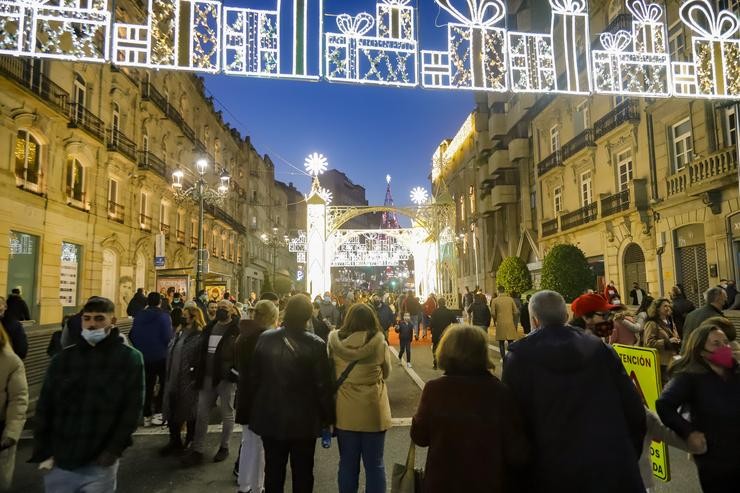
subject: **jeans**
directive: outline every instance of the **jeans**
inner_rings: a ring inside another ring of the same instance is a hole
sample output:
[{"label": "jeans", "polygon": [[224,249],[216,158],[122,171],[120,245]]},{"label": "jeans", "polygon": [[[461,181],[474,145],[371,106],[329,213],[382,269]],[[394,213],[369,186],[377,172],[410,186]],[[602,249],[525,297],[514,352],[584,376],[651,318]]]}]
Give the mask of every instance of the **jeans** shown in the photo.
[{"label": "jeans", "polygon": [[[169,422],[168,424],[170,436],[170,443],[178,447],[185,447],[193,441],[194,438],[195,422],[194,420],[185,423],[175,422]],[[183,443],[181,434],[183,426],[183,423],[186,427],[186,433],[185,442]]]},{"label": "jeans", "polygon": [[238,481],[239,491],[246,492],[251,490],[252,493],[261,493],[264,484],[265,474],[265,455],[261,438],[244,425],[242,432],[242,438],[240,452],[238,462]]},{"label": "jeans", "polygon": [[434,342],[433,340],[432,345],[433,365],[435,369],[437,366],[437,361],[436,354],[437,348],[439,344],[439,341]]},{"label": "jeans", "polygon": [[119,461],[116,461],[111,467],[103,467],[95,465],[89,465],[71,471],[55,467],[44,476],[45,493],[108,493],[116,491]]},{"label": "jeans", "polygon": [[[146,417],[150,417],[154,413],[161,413],[163,396],[165,387],[166,365],[166,360],[158,360],[160,361],[145,362],[145,396],[143,414]],[[160,389],[156,397],[154,395],[154,389],[158,378]]]},{"label": "jeans", "polygon": [[234,427],[235,418],[233,405],[235,392],[235,384],[222,379],[215,388],[212,385],[212,377],[205,377],[203,383],[203,388],[199,391],[197,415],[194,439],[193,438],[192,450],[203,453],[205,439],[206,437],[211,409],[215,406],[217,397],[220,401],[221,417],[223,426],[222,430],[220,447],[228,449],[230,437]]},{"label": "jeans", "polygon": [[431,316],[424,314],[422,316],[422,337],[425,338],[429,329],[431,320]]},{"label": "jeans", "polygon": [[290,459],[292,478],[292,493],[312,493],[314,480],[313,472],[316,438],[287,440],[279,440],[266,437],[262,437],[265,456],[265,493],[283,493],[286,476],[286,468],[288,459]]},{"label": "jeans", "polygon": [[418,339],[419,333],[419,327],[421,320],[421,316],[422,315],[419,314],[415,315],[411,315],[410,318],[410,323],[412,324],[413,328],[413,335],[415,339]]},{"label": "jeans", "polygon": [[336,431],[339,447],[340,458],[339,462],[338,479],[339,493],[357,493],[359,484],[360,462],[361,458],[365,470],[366,482],[365,493],[386,493],[386,478],[383,458],[384,454],[384,446],[385,432],[356,432],[337,429]]},{"label": "jeans", "polygon": [[499,341],[498,341],[500,353],[502,361],[503,361],[506,353],[506,342],[508,342],[510,346],[510,344],[514,341],[512,340],[507,340],[509,341],[501,340]]},{"label": "jeans", "polygon": [[401,361],[405,351],[408,364],[411,362],[411,340],[403,340],[403,339],[399,341],[399,354],[398,356]]}]

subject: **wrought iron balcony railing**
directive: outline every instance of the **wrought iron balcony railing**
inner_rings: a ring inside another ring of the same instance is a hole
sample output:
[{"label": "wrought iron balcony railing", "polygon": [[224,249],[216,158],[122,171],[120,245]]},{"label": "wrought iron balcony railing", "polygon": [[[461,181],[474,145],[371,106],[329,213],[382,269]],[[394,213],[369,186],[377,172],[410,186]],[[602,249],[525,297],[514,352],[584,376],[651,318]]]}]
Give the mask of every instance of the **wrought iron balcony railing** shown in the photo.
[{"label": "wrought iron balcony railing", "polygon": [[542,222],[542,236],[545,237],[550,236],[558,232],[558,219],[557,218]]},{"label": "wrought iron balcony railing", "polygon": [[629,189],[625,190],[601,199],[601,217],[607,217],[629,209],[630,205],[630,196]]},{"label": "wrought iron balcony railing", "polygon": [[606,134],[624,123],[631,122],[640,122],[640,117],[637,100],[627,99],[618,105],[603,117],[594,123],[593,127],[594,131],[594,139],[597,140]]},{"label": "wrought iron balcony railing", "polygon": [[181,244],[185,244],[185,231],[181,230],[176,230],[176,239],[177,243]]},{"label": "wrought iron balcony railing", "polygon": [[593,202],[575,211],[562,215],[560,220],[561,230],[565,231],[592,221],[597,220],[597,203]]},{"label": "wrought iron balcony railing", "polygon": [[68,128],[80,128],[86,131],[98,140],[102,142],[105,140],[105,129],[104,122],[81,103],[77,102],[73,102],[69,104],[68,116],[69,120]]},{"label": "wrought iron balcony railing", "polygon": [[569,141],[561,148],[562,159],[565,160],[569,158],[588,146],[593,148],[594,144],[593,133],[592,129],[586,129]]},{"label": "wrought iron balcony railing", "polygon": [[0,56],[0,73],[12,80],[24,88],[38,96],[52,107],[56,111],[66,116],[68,112],[69,93],[53,82],[45,75],[38,70],[38,61],[20,58],[12,56]]},{"label": "wrought iron balcony railing", "polygon": [[143,169],[152,170],[164,178],[169,179],[165,162],[149,151],[140,151],[139,153],[138,168]]},{"label": "wrought iron balcony railing", "polygon": [[538,163],[538,175],[542,176],[551,170],[563,164],[563,160],[562,153],[560,149],[558,149],[543,160]]},{"label": "wrought iron balcony railing", "polygon": [[195,236],[191,236],[190,241],[190,245],[189,245],[191,249],[197,249],[198,245],[198,238]]},{"label": "wrought iron balcony railing", "polygon": [[152,227],[152,219],[151,217],[144,214],[139,214],[139,221],[140,229],[146,231],[151,231]]},{"label": "wrought iron balcony railing", "polygon": [[135,162],[137,158],[136,153],[136,144],[129,138],[119,130],[111,128],[107,130],[107,146],[110,151],[118,152],[131,160]]},{"label": "wrought iron balcony railing", "polygon": [[142,99],[146,101],[150,101],[166,115],[167,115],[168,103],[166,98],[150,83],[144,83],[142,86]]},{"label": "wrought iron balcony railing", "polygon": [[114,202],[109,200],[108,203],[108,216],[110,219],[120,223],[124,223],[124,217],[125,209],[123,205]]}]

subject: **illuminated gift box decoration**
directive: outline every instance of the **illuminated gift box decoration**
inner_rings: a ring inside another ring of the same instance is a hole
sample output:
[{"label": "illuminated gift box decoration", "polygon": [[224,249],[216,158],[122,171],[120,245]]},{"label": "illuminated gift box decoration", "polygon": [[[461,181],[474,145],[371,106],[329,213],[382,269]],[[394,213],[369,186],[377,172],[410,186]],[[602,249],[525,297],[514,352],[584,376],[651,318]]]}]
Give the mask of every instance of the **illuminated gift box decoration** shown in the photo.
[{"label": "illuminated gift box decoration", "polygon": [[[325,75],[328,80],[381,85],[404,86],[413,86],[417,84],[417,44],[415,40],[394,39],[381,36],[380,27],[371,15],[363,12],[355,16],[344,14],[337,15],[336,22],[340,33],[326,33]],[[374,36],[367,35],[376,24],[376,31]]]},{"label": "illuminated gift box decoration", "polygon": [[[562,92],[579,93],[590,93],[589,48],[588,44],[590,40],[589,29],[588,7],[587,0],[549,0],[552,10],[551,27],[553,56],[558,74],[564,74],[563,80],[557,80],[557,89]],[[585,74],[586,81],[582,81],[581,73]]]},{"label": "illuminated gift box decoration", "polygon": [[263,75],[278,74],[280,70],[278,19],[278,12],[274,11],[224,7],[223,73],[238,75]]},{"label": "illuminated gift box decoration", "polygon": [[509,58],[512,90],[516,92],[555,90],[555,73],[552,52],[552,40],[550,35],[509,32]]},{"label": "illuminated gift box decoration", "polygon": [[694,61],[696,73],[698,94],[704,96],[731,97],[740,95],[740,39],[735,39],[740,29],[740,22],[735,14],[727,10],[723,10],[715,14],[710,3],[706,0],[690,0],[681,5],[679,14],[684,23],[693,31],[692,44]]},{"label": "illuminated gift box decoration", "polygon": [[663,16],[663,8],[659,5],[654,3],[650,4],[646,4],[643,0],[628,0],[626,5],[633,17],[632,27],[634,35],[634,48],[636,52],[643,53],[667,53],[665,24],[662,20]]},{"label": "illuminated gift box decoration", "polygon": [[381,0],[376,6],[376,17],[377,33],[379,37],[385,38],[411,40],[415,40],[414,9],[409,4],[411,0]]}]

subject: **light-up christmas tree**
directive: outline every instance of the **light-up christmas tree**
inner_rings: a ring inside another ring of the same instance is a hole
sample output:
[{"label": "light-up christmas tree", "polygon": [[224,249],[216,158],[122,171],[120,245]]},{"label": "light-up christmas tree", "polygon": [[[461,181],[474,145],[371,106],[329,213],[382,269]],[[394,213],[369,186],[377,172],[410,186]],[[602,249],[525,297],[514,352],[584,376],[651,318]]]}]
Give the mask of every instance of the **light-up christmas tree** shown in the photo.
[{"label": "light-up christmas tree", "polygon": [[[395,211],[386,211],[382,213],[381,225],[381,229],[399,229],[400,227]],[[394,203],[391,191],[390,183],[391,181],[391,175],[386,176],[387,185],[385,197],[384,202],[384,206],[389,207],[393,207]]]}]

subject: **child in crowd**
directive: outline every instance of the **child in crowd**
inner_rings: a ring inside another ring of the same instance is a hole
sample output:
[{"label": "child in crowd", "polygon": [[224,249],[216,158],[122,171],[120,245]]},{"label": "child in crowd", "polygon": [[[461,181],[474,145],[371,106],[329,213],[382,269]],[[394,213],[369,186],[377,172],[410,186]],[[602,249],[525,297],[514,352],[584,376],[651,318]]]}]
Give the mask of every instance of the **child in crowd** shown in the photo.
[{"label": "child in crowd", "polygon": [[413,326],[411,323],[411,317],[409,313],[405,313],[402,321],[398,323],[395,329],[396,333],[399,334],[399,363],[402,364],[402,358],[405,352],[407,363],[407,367],[411,369],[411,343],[413,336]]}]

